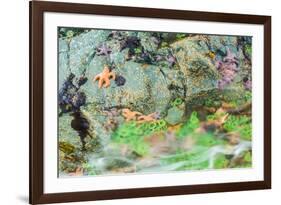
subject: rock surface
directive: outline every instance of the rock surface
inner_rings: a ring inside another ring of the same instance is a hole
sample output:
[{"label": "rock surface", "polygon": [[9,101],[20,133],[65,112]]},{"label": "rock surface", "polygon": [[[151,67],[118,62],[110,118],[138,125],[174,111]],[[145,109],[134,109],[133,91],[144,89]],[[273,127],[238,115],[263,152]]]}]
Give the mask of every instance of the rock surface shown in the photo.
[{"label": "rock surface", "polygon": [[170,124],[171,125],[175,125],[183,121],[184,117],[183,119],[185,113],[184,110],[177,107],[173,107],[169,109],[168,108],[166,119],[165,117],[166,122]]}]

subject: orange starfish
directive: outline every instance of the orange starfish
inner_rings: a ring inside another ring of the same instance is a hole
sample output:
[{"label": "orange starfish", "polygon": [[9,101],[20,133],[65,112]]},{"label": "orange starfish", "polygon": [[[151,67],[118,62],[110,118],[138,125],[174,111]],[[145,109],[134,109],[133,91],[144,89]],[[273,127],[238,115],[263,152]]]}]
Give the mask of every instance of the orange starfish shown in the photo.
[{"label": "orange starfish", "polygon": [[138,122],[139,123],[150,122],[155,121],[155,117],[156,113],[152,113],[148,115],[142,115],[137,118]]},{"label": "orange starfish", "polygon": [[132,111],[129,109],[126,108],[122,110],[122,115],[125,117],[126,121],[135,120],[137,119],[137,117],[142,115],[142,113],[134,111]]},{"label": "orange starfish", "polygon": [[103,72],[95,76],[95,78],[93,80],[94,82],[98,80],[99,82],[98,81],[98,86],[99,88],[103,87],[106,88],[110,86],[110,80],[112,79],[114,80],[116,76],[114,72],[110,71],[109,67],[105,65]]}]

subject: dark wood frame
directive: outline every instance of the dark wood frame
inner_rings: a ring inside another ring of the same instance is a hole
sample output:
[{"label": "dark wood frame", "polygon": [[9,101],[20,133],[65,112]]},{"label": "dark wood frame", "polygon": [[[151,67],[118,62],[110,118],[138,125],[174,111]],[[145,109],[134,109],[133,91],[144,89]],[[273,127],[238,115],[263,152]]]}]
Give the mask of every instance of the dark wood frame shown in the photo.
[{"label": "dark wood frame", "polygon": [[[217,192],[236,191],[262,189],[271,189],[271,16],[246,15],[190,11],[144,8],[126,7],[67,3],[49,2],[31,1],[30,4],[30,101],[30,203],[35,204],[99,200],[158,196],[171,195],[193,194]],[[260,181],[229,183],[177,186],[144,188],[101,191],[94,191],[80,192],[64,193],[44,194],[43,189],[43,108],[43,79],[43,12],[81,13],[84,14],[93,14],[119,16],[125,16],[157,18],[190,20],[235,23],[259,24],[264,26],[264,180]]]}]

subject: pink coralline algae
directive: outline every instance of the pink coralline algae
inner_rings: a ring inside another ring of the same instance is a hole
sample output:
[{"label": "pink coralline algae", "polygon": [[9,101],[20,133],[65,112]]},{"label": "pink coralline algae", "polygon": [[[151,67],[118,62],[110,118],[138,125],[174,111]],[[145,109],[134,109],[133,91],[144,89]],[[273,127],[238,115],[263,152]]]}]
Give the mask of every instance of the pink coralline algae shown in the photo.
[{"label": "pink coralline algae", "polygon": [[228,47],[227,49],[227,53],[225,57],[224,57],[222,61],[221,60],[217,60],[216,63],[216,67],[221,75],[222,77],[218,82],[218,87],[219,89],[223,89],[226,85],[230,84],[234,79],[239,69],[238,64],[239,66],[239,62],[238,59],[235,55],[235,54],[230,51]]}]

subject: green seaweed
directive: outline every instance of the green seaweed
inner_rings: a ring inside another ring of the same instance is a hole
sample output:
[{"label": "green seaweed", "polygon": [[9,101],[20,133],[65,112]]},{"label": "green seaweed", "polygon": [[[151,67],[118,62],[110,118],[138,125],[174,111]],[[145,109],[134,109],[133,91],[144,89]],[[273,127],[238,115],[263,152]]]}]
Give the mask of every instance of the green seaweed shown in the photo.
[{"label": "green seaweed", "polygon": [[249,124],[245,124],[243,127],[243,129],[240,129],[241,138],[245,140],[249,140],[249,142],[252,138],[252,124],[248,123]]},{"label": "green seaweed", "polygon": [[219,139],[212,133],[204,133],[206,134],[202,134],[196,138],[197,145],[207,147],[212,147],[216,145],[224,144],[225,142],[223,140]]},{"label": "green seaweed", "polygon": [[199,125],[200,122],[197,116],[197,112],[193,111],[188,121],[179,129],[177,133],[176,132],[177,137],[182,138],[186,137],[187,135],[191,133],[200,126]]},{"label": "green seaweed", "polygon": [[227,119],[223,126],[224,129],[228,132],[238,132],[243,140],[251,140],[252,134],[252,128],[251,119],[245,115],[239,116],[230,115]]},{"label": "green seaweed", "polygon": [[131,148],[134,151],[138,154],[142,156],[148,154],[149,150],[149,145],[144,141],[144,137],[148,136],[156,132],[167,129],[167,125],[165,121],[163,120],[157,120],[157,121],[138,124],[135,122],[128,122],[121,125],[118,128],[112,135],[112,138],[115,142],[123,144],[128,144]]},{"label": "green seaweed", "polygon": [[229,161],[226,157],[226,156],[221,154],[217,156],[214,163],[214,168],[216,169],[220,169],[228,167]]},{"label": "green seaweed", "polygon": [[228,113],[224,112],[216,112],[213,114],[207,115],[206,117],[207,121],[217,120],[221,118],[222,117]]},{"label": "green seaweed", "polygon": [[171,101],[171,106],[175,107],[181,105],[183,102],[184,101],[180,98],[176,98],[172,103]]}]

